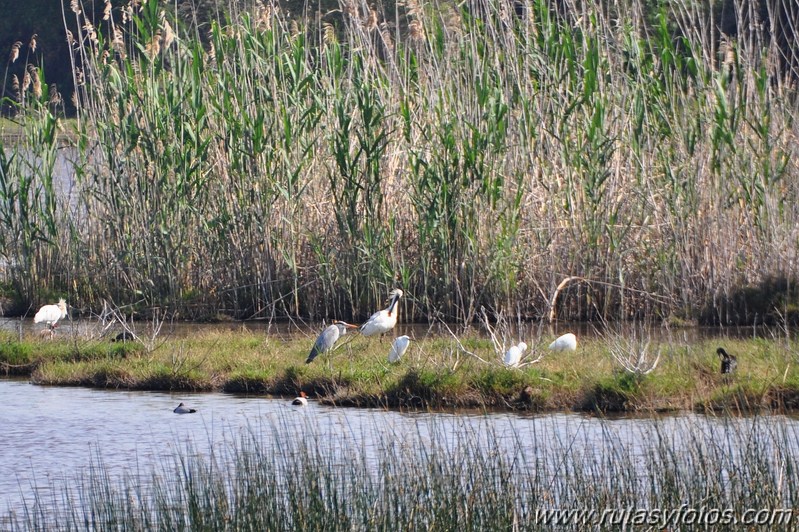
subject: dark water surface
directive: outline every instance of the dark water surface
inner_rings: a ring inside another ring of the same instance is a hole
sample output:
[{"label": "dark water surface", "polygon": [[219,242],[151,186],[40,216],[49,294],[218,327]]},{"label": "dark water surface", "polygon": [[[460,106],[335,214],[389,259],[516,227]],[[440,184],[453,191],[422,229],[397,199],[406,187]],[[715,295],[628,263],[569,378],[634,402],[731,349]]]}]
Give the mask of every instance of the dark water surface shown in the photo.
[{"label": "dark water surface", "polygon": [[[575,333],[578,338],[595,338],[605,335],[646,337],[658,342],[696,343],[711,338],[784,338],[785,334],[781,329],[764,326],[668,328],[656,325],[643,328],[639,323],[612,324],[610,334],[599,323],[553,323],[524,322],[509,324],[507,331],[511,337],[505,339],[509,344],[524,340],[530,345],[534,345],[536,338],[547,344],[557,336],[570,332]],[[264,320],[236,321],[232,320],[214,323],[203,323],[176,321],[165,321],[161,323],[142,321],[131,324],[132,331],[145,338],[185,338],[204,333],[238,331],[245,331],[284,338],[307,338],[312,343],[327,323],[311,323],[300,320],[288,320],[272,321]],[[466,329],[456,324],[444,324],[439,322],[430,324],[420,323],[398,323],[391,336],[409,335],[412,339],[419,340],[429,337],[449,337],[453,335],[474,334],[488,337],[488,333],[482,324],[473,324]],[[119,324],[105,326],[95,319],[77,318],[67,318],[58,324],[56,334],[61,337],[75,336],[84,339],[111,338],[123,330]],[[22,336],[37,336],[44,328],[43,324],[34,324],[32,318],[18,318],[0,317],[0,331],[14,332]]]}]

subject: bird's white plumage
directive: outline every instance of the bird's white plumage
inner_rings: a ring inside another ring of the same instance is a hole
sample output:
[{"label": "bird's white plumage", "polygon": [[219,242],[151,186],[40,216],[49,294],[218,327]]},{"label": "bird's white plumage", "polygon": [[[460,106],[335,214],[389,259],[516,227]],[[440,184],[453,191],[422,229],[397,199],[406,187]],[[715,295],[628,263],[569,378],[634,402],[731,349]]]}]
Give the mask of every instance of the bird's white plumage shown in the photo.
[{"label": "bird's white plumage", "polygon": [[194,409],[187,407],[181,402],[173,411],[174,413],[179,414],[184,414],[195,413],[197,409]]},{"label": "bird's white plumage", "polygon": [[403,295],[403,291],[397,288],[390,292],[391,300],[387,308],[374,313],[361,327],[360,331],[365,336],[371,336],[379,334],[383,334],[393,329],[397,322],[397,303],[399,299]]},{"label": "bird's white plumage", "polygon": [[41,307],[34,317],[34,323],[46,323],[50,328],[54,328],[58,321],[66,317],[67,311],[66,303],[64,299],[60,299],[58,303],[56,304],[45,305]]},{"label": "bird's white plumage", "polygon": [[404,336],[397,337],[394,341],[388,356],[388,362],[393,363],[398,362],[407,349],[409,345],[410,339],[408,335],[402,335]]},{"label": "bird's white plumage", "polygon": [[299,406],[306,406],[308,403],[307,396],[305,392],[300,392],[300,395],[297,397],[292,401],[292,405]]},{"label": "bird's white plumage", "polygon": [[522,355],[527,348],[527,344],[524,342],[520,342],[520,343],[509,348],[506,352],[504,358],[504,365],[511,367],[516,367],[520,363]]},{"label": "bird's white plumage", "polygon": [[573,333],[568,333],[559,337],[549,345],[549,349],[555,351],[575,351],[577,346],[577,342],[576,337]]}]

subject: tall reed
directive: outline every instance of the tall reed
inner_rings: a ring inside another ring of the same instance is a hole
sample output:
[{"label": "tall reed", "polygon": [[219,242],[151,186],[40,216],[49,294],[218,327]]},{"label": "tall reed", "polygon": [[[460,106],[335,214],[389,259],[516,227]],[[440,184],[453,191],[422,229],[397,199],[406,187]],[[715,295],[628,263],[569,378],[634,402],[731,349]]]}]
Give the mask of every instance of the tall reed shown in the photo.
[{"label": "tall reed", "polygon": [[[337,13],[310,13],[302,19],[263,4],[211,24],[207,35],[151,1],[139,7],[116,6],[97,28],[77,9],[65,18],[74,40],[78,114],[72,145],[74,174],[58,177],[75,185],[69,201],[60,196],[30,203],[42,221],[27,229],[23,211],[5,212],[0,231],[28,263],[3,272],[24,301],[41,297],[45,287],[71,292],[70,299],[94,306],[103,298],[176,310],[184,317],[210,317],[219,312],[240,317],[362,317],[373,311],[395,284],[414,296],[401,301],[404,320],[442,316],[470,321],[481,306],[524,316],[547,316],[551,294],[565,277],[580,278],[557,298],[560,318],[700,317],[726,322],[746,318],[751,299],[735,307],[736,298],[770,277],[796,283],[797,203],[795,63],[768,59],[784,51],[781,43],[742,19],[738,38],[717,36],[711,13],[677,2],[653,13],[645,1],[604,7],[592,2],[537,0],[517,8],[492,0],[473,0],[461,5],[411,2],[385,13],[358,2],[342,2]],[[31,138],[4,149],[4,167],[53,157],[52,144]],[[5,201],[28,185],[47,191],[51,165],[35,163],[34,172],[12,173]],[[795,295],[789,290],[764,304],[771,319],[795,316]],[[35,132],[36,112],[26,104],[19,117]]]},{"label": "tall reed", "polygon": [[[634,512],[651,512],[659,528],[724,530],[743,525],[746,511],[774,510],[769,529],[790,531],[796,516],[790,512],[797,502],[794,428],[786,420],[721,418],[697,424],[696,420],[638,420],[639,425],[617,433],[612,421],[590,439],[581,434],[569,435],[554,420],[551,429],[503,432],[488,428],[475,418],[451,432],[431,422],[413,432],[398,435],[390,426],[377,426],[365,447],[354,437],[327,439],[309,417],[299,439],[289,423],[277,421],[265,440],[258,430],[244,431],[233,447],[203,455],[190,445],[164,460],[151,472],[112,474],[98,458],[88,476],[70,481],[7,515],[10,530],[61,530],[118,528],[128,530],[385,530],[389,529],[486,530],[508,529],[611,530],[634,524]],[[560,522],[546,521],[546,512],[552,509],[572,510],[578,515],[562,516]]]}]

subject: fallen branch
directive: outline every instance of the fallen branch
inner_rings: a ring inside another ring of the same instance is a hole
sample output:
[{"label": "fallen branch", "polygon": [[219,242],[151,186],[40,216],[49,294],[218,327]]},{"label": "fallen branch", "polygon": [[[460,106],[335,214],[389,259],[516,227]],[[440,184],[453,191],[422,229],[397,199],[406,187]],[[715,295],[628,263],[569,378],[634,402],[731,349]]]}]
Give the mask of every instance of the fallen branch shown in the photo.
[{"label": "fallen branch", "polygon": [[474,353],[466,349],[463,345],[458,338],[446,323],[442,320],[441,322],[455,340],[457,344],[460,351],[467,355],[475,358],[481,362],[485,364],[490,364],[489,362],[483,359]]}]

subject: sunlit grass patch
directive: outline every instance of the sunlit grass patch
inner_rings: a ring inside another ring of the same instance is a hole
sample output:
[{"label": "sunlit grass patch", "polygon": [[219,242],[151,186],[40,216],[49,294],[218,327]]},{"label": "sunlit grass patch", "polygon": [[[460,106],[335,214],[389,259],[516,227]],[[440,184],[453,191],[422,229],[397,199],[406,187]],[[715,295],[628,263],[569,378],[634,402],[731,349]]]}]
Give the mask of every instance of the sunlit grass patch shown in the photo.
[{"label": "sunlit grass patch", "polygon": [[467,336],[457,340],[446,336],[414,340],[402,360],[393,364],[386,359],[390,343],[354,335],[308,365],[305,361],[314,335],[281,338],[242,330],[159,340],[150,351],[138,342],[117,343],[61,337],[48,342],[32,339],[19,342],[9,336],[0,345],[0,361],[10,374],[28,374],[37,383],[163,390],[221,390],[236,393],[294,396],[302,390],[315,399],[341,405],[437,407],[491,407],[538,410],[576,409],[593,412],[716,409],[729,405],[740,410],[798,403],[793,398],[799,377],[799,365],[795,364],[792,344],[784,341],[740,340],[722,342],[739,360],[734,374],[721,375],[716,341],[704,341],[691,346],[666,342],[658,346],[661,358],[656,368],[647,374],[632,373],[619,364],[603,337],[584,339],[575,352],[541,352],[549,338],[530,339],[539,361],[514,368],[505,367],[490,340]]}]

